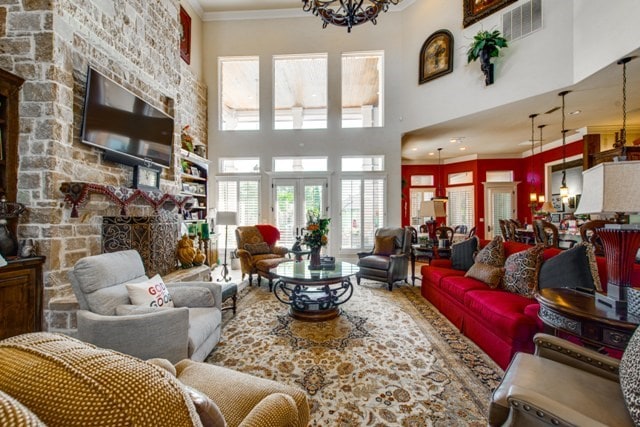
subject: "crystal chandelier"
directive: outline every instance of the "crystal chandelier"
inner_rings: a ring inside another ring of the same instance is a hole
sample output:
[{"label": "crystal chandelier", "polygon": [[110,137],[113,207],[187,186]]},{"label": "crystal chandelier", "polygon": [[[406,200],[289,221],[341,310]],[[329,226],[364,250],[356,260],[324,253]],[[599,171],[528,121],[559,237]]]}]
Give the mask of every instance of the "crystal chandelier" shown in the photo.
[{"label": "crystal chandelier", "polygon": [[370,21],[375,25],[378,16],[380,12],[387,12],[390,4],[397,5],[400,0],[303,0],[303,11],[307,12],[311,12],[322,19],[324,29],[330,24],[343,27],[347,27],[349,33],[352,27]]}]

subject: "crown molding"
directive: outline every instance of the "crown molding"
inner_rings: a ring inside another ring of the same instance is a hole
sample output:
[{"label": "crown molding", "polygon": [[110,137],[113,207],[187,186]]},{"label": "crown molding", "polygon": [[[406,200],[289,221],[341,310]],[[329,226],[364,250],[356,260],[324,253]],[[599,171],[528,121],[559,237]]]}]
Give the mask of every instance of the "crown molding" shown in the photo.
[{"label": "crown molding", "polygon": [[199,1],[197,0],[183,0],[185,3],[189,5],[191,9],[193,9],[200,19],[203,20],[204,11]]}]

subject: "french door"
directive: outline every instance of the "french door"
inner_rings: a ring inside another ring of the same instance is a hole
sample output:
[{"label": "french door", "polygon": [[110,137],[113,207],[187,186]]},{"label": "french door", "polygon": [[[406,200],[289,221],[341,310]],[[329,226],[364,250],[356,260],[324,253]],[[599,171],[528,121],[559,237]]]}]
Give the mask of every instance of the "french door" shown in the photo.
[{"label": "french door", "polygon": [[307,212],[312,211],[323,217],[328,216],[328,204],[327,200],[328,178],[279,178],[272,181],[272,208],[273,222],[280,232],[279,245],[290,248],[294,244],[296,235],[301,233],[306,224],[307,218]]},{"label": "french door", "polygon": [[516,202],[517,198],[516,188],[517,182],[499,183],[490,182],[492,183],[485,183],[485,235],[487,239],[491,239],[496,236],[501,234],[499,223],[499,219],[506,219],[517,218]]}]

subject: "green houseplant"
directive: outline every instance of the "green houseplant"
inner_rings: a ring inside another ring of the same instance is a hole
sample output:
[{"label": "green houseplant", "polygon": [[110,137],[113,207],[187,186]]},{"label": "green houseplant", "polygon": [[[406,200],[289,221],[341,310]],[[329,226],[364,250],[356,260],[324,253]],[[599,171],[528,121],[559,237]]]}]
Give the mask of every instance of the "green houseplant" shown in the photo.
[{"label": "green houseplant", "polygon": [[494,65],[490,61],[491,58],[499,56],[500,49],[508,47],[506,38],[502,37],[499,30],[495,30],[491,32],[482,30],[475,35],[472,43],[467,52],[468,63],[480,59],[481,63],[481,69],[485,76],[485,84],[489,85],[494,83],[493,69]]}]

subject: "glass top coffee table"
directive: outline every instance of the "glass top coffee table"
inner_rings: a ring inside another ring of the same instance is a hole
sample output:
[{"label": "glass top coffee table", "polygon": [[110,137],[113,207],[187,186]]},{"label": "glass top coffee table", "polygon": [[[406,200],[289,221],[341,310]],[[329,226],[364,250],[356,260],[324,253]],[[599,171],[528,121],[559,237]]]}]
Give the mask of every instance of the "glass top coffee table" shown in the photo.
[{"label": "glass top coffee table", "polygon": [[340,315],[339,305],[343,304],[349,300],[353,293],[353,286],[349,278],[360,270],[357,266],[346,262],[336,262],[333,268],[325,268],[321,270],[309,270],[309,261],[282,263],[269,271],[275,276],[274,294],[279,301],[290,306],[289,313],[295,319],[307,321],[323,321],[332,319]]}]

